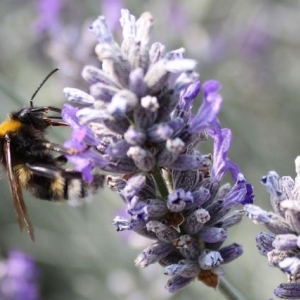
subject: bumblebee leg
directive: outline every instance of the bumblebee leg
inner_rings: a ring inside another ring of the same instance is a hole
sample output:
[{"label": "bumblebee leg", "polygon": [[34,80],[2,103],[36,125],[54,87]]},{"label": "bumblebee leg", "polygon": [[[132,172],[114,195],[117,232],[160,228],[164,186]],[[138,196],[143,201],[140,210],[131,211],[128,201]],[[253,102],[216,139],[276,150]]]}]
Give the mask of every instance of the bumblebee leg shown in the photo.
[{"label": "bumblebee leg", "polygon": [[61,120],[63,118],[60,116],[47,116],[48,119],[57,119]]},{"label": "bumblebee leg", "polygon": [[64,122],[60,121],[56,122],[58,121],[53,121],[50,119],[46,118],[45,121],[48,122],[49,126],[68,126],[68,124]]},{"label": "bumblebee leg", "polygon": [[43,106],[45,107],[41,107],[31,108],[30,111],[33,112],[43,112],[52,111],[56,112],[61,113],[61,109],[56,107],[50,106]]},{"label": "bumblebee leg", "polygon": [[46,151],[52,151],[56,152],[61,153],[64,155],[73,155],[77,153],[78,151],[75,149],[70,148],[66,148],[61,145],[53,143],[47,142],[43,142],[32,146],[31,150],[35,152]]},{"label": "bumblebee leg", "polygon": [[65,122],[61,121],[53,121],[53,119],[61,119],[63,118],[59,115],[60,116],[47,116],[48,111],[52,111],[61,114],[61,110],[62,109],[51,106],[46,106],[42,107],[31,108],[29,112],[33,114],[36,113],[40,114],[43,113],[43,120],[48,123],[48,126],[68,126]]},{"label": "bumblebee leg", "polygon": [[53,179],[61,177],[63,178],[72,179],[82,179],[82,175],[81,172],[77,171],[69,171],[58,168],[50,167],[49,165],[45,165],[39,164],[41,165],[35,165],[29,164],[27,163],[26,165],[34,174],[49,178],[53,178]]},{"label": "bumblebee leg", "polygon": [[61,166],[67,163],[68,160],[67,159],[64,155],[61,155],[57,157],[56,156],[55,161],[57,166]]}]

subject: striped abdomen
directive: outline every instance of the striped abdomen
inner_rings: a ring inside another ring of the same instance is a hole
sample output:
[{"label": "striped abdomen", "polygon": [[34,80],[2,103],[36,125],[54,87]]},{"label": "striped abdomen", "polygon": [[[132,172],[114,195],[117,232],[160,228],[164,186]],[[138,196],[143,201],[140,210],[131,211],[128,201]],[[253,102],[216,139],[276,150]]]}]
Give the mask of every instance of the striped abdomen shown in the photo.
[{"label": "striped abdomen", "polygon": [[20,164],[16,166],[15,165],[14,169],[22,187],[31,193],[34,197],[45,200],[57,202],[68,201],[69,204],[76,206],[89,201],[99,188],[103,186],[104,179],[104,175],[95,175],[94,181],[92,183],[88,183],[80,179],[70,178],[66,178],[59,174],[53,178],[34,174],[26,165]]}]

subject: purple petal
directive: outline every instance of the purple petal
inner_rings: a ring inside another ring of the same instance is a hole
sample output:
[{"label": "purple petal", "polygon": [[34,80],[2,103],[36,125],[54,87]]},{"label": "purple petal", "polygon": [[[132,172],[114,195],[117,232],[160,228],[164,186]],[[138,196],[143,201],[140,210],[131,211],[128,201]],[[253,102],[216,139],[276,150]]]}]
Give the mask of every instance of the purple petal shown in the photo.
[{"label": "purple petal", "polygon": [[75,168],[75,170],[82,172],[82,179],[88,182],[92,182],[93,180],[93,176],[92,172],[94,167],[92,161],[88,160],[86,157],[82,157],[82,154],[79,155],[67,156],[68,161],[74,164]]},{"label": "purple petal", "polygon": [[95,166],[96,167],[103,168],[109,164],[109,161],[103,156],[98,154],[98,153],[91,150],[86,150],[86,151],[73,155],[67,155],[67,156],[68,161],[74,164],[75,170],[82,172],[82,177],[85,181],[90,182],[94,181],[93,180],[93,174],[92,172]]},{"label": "purple petal", "polygon": [[253,191],[254,192],[252,184],[248,183],[246,185],[246,194],[244,200],[240,203],[244,205],[247,204],[253,204],[254,200],[254,195]]},{"label": "purple petal", "polygon": [[188,100],[195,99],[198,95],[200,91],[201,87],[200,81],[198,78],[197,80],[188,86],[183,95],[183,99]]},{"label": "purple petal", "polygon": [[252,187],[250,184],[246,184],[246,181],[243,175],[243,174],[240,173],[235,184],[229,192],[225,197],[223,203],[223,208],[228,209],[232,208],[240,204],[253,204]]},{"label": "purple petal", "polygon": [[233,179],[235,180],[237,179],[237,175],[240,171],[238,166],[234,162],[230,161],[227,155],[230,147],[232,136],[231,130],[227,128],[222,129],[219,127],[215,127],[214,130],[209,131],[210,136],[214,139],[214,154],[212,174],[212,181],[221,181],[221,180],[228,170],[231,174]]},{"label": "purple petal", "polygon": [[220,94],[217,93],[221,86],[217,81],[209,81],[202,84],[203,93],[204,97],[203,102],[197,113],[191,121],[190,126],[190,133],[198,133],[205,129],[209,127],[216,127],[219,122],[217,116],[221,108],[222,102],[223,100]]},{"label": "purple petal", "polygon": [[202,88],[203,88],[204,96],[206,97],[210,96],[208,95],[210,94],[218,92],[221,88],[221,86],[219,82],[215,80],[211,80],[204,82]]},{"label": "purple petal", "polygon": [[64,143],[64,147],[69,148],[75,149],[80,152],[84,151],[86,148],[86,147],[83,143],[83,141],[86,135],[86,129],[84,128],[77,128],[72,132],[72,136],[71,140],[67,141]]},{"label": "purple petal", "polygon": [[67,123],[70,127],[74,129],[80,127],[77,116],[76,115],[79,110],[79,108],[73,106],[67,103],[65,103],[62,110],[61,114],[63,121]]}]

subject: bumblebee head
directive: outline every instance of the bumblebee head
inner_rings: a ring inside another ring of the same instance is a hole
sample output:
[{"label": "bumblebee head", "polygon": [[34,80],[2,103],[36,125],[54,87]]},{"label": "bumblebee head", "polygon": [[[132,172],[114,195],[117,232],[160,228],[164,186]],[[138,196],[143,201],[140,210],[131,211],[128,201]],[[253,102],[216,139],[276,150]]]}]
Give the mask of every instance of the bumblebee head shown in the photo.
[{"label": "bumblebee head", "polygon": [[49,124],[46,113],[45,112],[42,108],[25,108],[11,114],[11,119],[13,120],[17,120],[23,124],[24,125],[28,126],[32,126],[36,129],[38,130],[42,130],[46,129],[49,125]]}]

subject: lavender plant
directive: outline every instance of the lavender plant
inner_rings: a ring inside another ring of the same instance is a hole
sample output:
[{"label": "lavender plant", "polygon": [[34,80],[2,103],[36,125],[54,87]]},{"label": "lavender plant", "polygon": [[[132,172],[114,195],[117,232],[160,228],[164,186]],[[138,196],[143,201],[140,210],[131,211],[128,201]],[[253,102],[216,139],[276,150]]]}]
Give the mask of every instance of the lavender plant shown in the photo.
[{"label": "lavender plant", "polygon": [[[92,182],[95,169],[106,172],[108,185],[114,191],[119,194],[126,207],[128,218],[117,216],[113,222],[118,231],[130,230],[148,238],[154,242],[140,254],[135,261],[136,266],[144,268],[154,263],[158,263],[165,267],[165,274],[170,277],[165,286],[169,292],[176,292],[197,278],[210,287],[218,287],[219,277],[225,275],[222,266],[239,257],[242,253],[242,246],[236,243],[224,246],[228,233],[228,229],[241,221],[244,214],[243,210],[237,209],[238,205],[253,204],[252,186],[245,179],[238,166],[227,157],[232,137],[231,131],[227,128],[221,128],[218,116],[223,100],[219,92],[221,86],[215,79],[201,83],[196,72],[196,61],[184,57],[184,48],[167,52],[164,45],[157,42],[150,44],[150,33],[153,23],[153,19],[150,13],[144,13],[138,20],[126,10],[121,10],[121,25],[123,29],[123,42],[119,46],[115,41],[102,15],[89,28],[97,36],[98,42],[95,51],[102,64],[102,70],[90,65],[83,67],[82,76],[89,85],[89,93],[75,88],[65,88],[64,92],[70,103],[65,104],[62,113],[63,120],[73,129],[72,137],[64,146],[73,149],[73,154],[67,157],[82,174],[85,180]],[[211,138],[214,144],[213,154],[202,154],[197,147]],[[192,111],[194,100],[201,91],[203,100],[201,106],[193,116]],[[223,183],[224,176],[230,173],[235,184]]]},{"label": "lavender plant", "polygon": [[300,239],[300,218],[299,220],[300,207],[299,203],[300,197],[299,191],[300,185],[300,155],[295,159],[296,177],[294,181],[289,175],[281,177],[274,171],[270,171],[266,176],[262,177],[261,181],[265,186],[270,196],[270,201],[274,212],[268,212],[257,206],[252,204],[245,205],[244,209],[248,217],[256,224],[264,224],[271,233],[263,232],[259,233],[256,238],[257,247],[260,253],[267,257],[270,266],[278,268],[286,274],[289,282],[281,284],[274,290],[274,294],[278,297],[285,299],[300,299],[300,261],[299,257]]},{"label": "lavender plant", "polygon": [[1,261],[0,288],[0,300],[36,300],[40,299],[39,294],[39,290],[37,281],[38,277],[38,271],[34,263],[31,258],[20,252],[16,250],[11,251],[6,261]]}]

